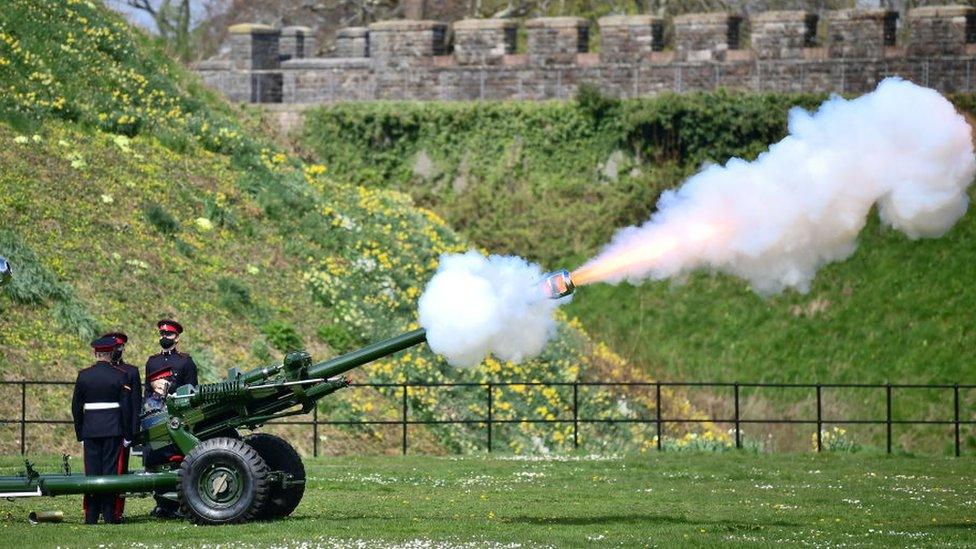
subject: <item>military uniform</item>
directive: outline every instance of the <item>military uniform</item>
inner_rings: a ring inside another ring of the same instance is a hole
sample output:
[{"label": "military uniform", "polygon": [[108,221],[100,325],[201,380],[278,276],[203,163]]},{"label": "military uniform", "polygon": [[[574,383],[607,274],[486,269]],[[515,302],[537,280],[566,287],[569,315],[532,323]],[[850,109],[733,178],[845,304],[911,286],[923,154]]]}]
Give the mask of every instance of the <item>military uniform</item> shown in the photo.
[{"label": "military uniform", "polygon": [[[179,352],[172,347],[150,357],[147,361],[145,370],[146,388],[145,396],[148,397],[152,391],[151,382],[161,378],[167,378],[170,382],[170,392],[174,392],[178,387],[188,384],[197,385],[198,381],[197,374],[197,368],[192,358],[188,354]],[[161,320],[156,324],[161,334],[179,334],[183,333],[183,328],[178,322],[170,320]]]},{"label": "military uniform", "polygon": [[[112,366],[122,372],[126,377],[126,384],[131,388],[130,395],[131,421],[131,432],[133,437],[140,431],[140,419],[142,410],[142,389],[139,369],[133,365],[126,363],[122,358],[122,351],[128,339],[127,334],[120,332],[114,332],[103,335],[103,337],[113,338],[116,342],[116,347],[113,351]],[[122,449],[122,473],[128,473],[131,450],[131,445],[125,443]],[[120,521],[123,512],[125,499],[121,499],[121,505],[118,511]],[[126,440],[131,443],[131,439]]]},{"label": "military uniform", "polygon": [[112,366],[121,371],[126,375],[127,383],[132,390],[131,406],[132,432],[134,436],[140,429],[140,416],[142,412],[142,391],[141,376],[138,368],[124,361],[121,355],[121,349],[127,342],[128,338],[126,334],[121,332],[106,333],[103,337],[115,338],[116,342],[116,348],[113,352]]},{"label": "military uniform", "polygon": [[[157,354],[150,356],[145,366],[145,398],[147,402],[158,397],[153,395],[153,382],[163,378],[169,381],[169,393],[175,392],[178,387],[189,384],[198,385],[197,368],[191,356],[175,349],[172,337],[183,333],[183,327],[176,321],[165,319],[156,323],[161,336],[160,342],[164,350]],[[183,459],[175,445],[168,445],[162,448],[146,451],[143,457],[144,463],[147,468],[169,463],[176,463]],[[157,492],[154,496],[157,505],[153,512],[155,516],[166,518],[179,516],[178,506]],[[168,341],[169,347],[162,345]]]},{"label": "military uniform", "polygon": [[[84,460],[85,474],[89,476],[121,474],[123,468],[122,455],[123,439],[132,440],[132,415],[131,390],[125,373],[107,361],[100,361],[78,373],[72,400],[72,412],[77,440],[84,442]],[[95,524],[100,514],[108,524],[121,522],[121,498],[116,494],[85,494],[83,502],[86,524]],[[117,346],[114,338],[99,338],[91,343],[96,352],[110,352]]]},{"label": "military uniform", "polygon": [[171,381],[170,392],[174,392],[177,387],[188,384],[196,385],[198,383],[197,376],[197,368],[191,356],[173,349],[150,356],[147,361],[145,369],[145,375],[146,383],[145,396],[148,397],[152,391],[151,382],[161,378],[167,378]]}]

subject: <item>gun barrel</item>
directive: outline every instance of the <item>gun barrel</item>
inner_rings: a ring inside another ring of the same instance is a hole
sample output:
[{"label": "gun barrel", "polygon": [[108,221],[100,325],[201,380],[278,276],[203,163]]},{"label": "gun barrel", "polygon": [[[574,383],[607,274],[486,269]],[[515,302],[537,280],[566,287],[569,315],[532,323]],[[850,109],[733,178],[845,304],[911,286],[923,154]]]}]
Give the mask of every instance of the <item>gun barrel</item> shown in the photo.
[{"label": "gun barrel", "polygon": [[23,497],[37,495],[51,496],[88,493],[149,492],[156,490],[174,490],[179,477],[178,471],[153,472],[141,472],[121,475],[87,476],[80,474],[45,474],[31,480],[26,477],[0,477],[0,498],[15,497]]},{"label": "gun barrel", "polygon": [[311,378],[328,378],[339,375],[357,367],[364,365],[376,360],[422,343],[426,342],[426,330],[421,328],[380,341],[351,352],[329,360],[312,365],[308,369],[307,375]]}]

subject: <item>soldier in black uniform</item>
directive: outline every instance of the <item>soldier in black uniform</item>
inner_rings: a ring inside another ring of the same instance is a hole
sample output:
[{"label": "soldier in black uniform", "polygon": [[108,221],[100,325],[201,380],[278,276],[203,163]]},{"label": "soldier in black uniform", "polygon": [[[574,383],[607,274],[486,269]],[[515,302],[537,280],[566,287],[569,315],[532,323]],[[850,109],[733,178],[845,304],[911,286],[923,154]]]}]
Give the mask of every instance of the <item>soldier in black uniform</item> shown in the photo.
[{"label": "soldier in black uniform", "polygon": [[[126,374],[111,365],[111,355],[117,344],[115,338],[98,338],[91,343],[97,360],[94,365],[79,372],[74,389],[72,404],[72,412],[77,439],[84,442],[84,463],[86,475],[109,475],[121,473],[123,440],[132,440],[131,397],[132,388],[126,384]],[[118,494],[92,495],[85,494],[83,502],[86,524],[97,523],[99,515],[103,516],[106,523],[117,523],[122,520]]]},{"label": "soldier in black uniform", "polygon": [[[127,363],[123,359],[124,348],[129,338],[124,332],[113,332],[102,335],[103,338],[113,338],[116,342],[116,346],[111,355],[111,365],[125,374],[126,378],[126,383],[131,389],[130,403],[132,424],[131,431],[133,436],[141,430],[139,424],[142,405],[142,391],[140,375],[137,367]],[[123,464],[122,473],[128,473],[131,448],[131,439],[123,440],[122,459]],[[120,519],[124,510],[124,498],[119,498],[118,514]]]},{"label": "soldier in black uniform", "polygon": [[188,354],[179,352],[176,348],[184,328],[177,322],[172,320],[164,319],[157,323],[160,336],[160,345],[164,351],[149,357],[146,364],[145,377],[147,381],[146,392],[147,398],[152,391],[151,382],[161,378],[168,378],[170,382],[170,392],[183,385],[189,384],[197,385],[197,368],[192,358]]},{"label": "soldier in black uniform", "polygon": [[[180,386],[188,384],[196,385],[198,381],[197,376],[197,368],[190,355],[177,351],[177,345],[183,330],[183,326],[174,320],[164,319],[157,323],[160,336],[160,345],[163,351],[148,358],[145,371],[146,387],[145,397],[148,401],[153,391],[154,382],[164,379],[169,381],[169,393],[173,392]],[[168,462],[177,462],[182,458],[173,444],[162,448],[145,452],[143,461],[147,467],[159,465]],[[151,514],[161,518],[171,518],[179,516],[178,504],[157,494],[154,495],[157,505]]]}]

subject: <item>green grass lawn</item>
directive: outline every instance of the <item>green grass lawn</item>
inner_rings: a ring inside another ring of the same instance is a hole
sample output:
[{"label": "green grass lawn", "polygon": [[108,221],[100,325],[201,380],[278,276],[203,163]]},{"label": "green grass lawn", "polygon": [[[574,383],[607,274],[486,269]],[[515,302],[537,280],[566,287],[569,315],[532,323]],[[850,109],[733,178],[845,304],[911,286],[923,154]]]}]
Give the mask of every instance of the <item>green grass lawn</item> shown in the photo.
[{"label": "green grass lawn", "polygon": [[[83,526],[79,497],[0,502],[0,538],[22,545],[215,545],[458,547],[622,545],[626,546],[802,544],[820,546],[976,546],[976,459],[925,458],[863,454],[745,454],[653,453],[632,457],[562,456],[553,458],[475,457],[351,457],[310,459],[307,463],[310,479],[304,501],[290,519],[223,527],[199,527],[180,521],[158,521],[147,517],[152,500],[136,499],[127,504],[127,524],[120,526]],[[66,523],[29,526],[25,518],[30,510],[64,509]],[[2,458],[0,470],[7,475],[16,468],[18,459]],[[42,461],[53,469],[55,459]]]}]

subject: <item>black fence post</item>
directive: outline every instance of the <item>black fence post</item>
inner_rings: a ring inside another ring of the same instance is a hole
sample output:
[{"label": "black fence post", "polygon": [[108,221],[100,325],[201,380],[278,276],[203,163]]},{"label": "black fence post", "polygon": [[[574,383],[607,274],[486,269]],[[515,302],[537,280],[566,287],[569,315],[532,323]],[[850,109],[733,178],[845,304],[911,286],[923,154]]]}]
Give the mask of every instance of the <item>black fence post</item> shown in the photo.
[{"label": "black fence post", "polygon": [[816,419],[817,423],[816,432],[816,446],[817,452],[822,452],[822,386],[818,383],[816,386]]},{"label": "black fence post", "polygon": [[487,387],[487,421],[486,425],[487,429],[487,450],[490,454],[492,451],[492,427],[493,405],[493,388],[492,383],[488,382]]},{"label": "black fence post", "polygon": [[891,455],[892,451],[892,387],[890,383],[887,383],[885,387],[886,391],[886,418],[885,422],[886,426],[886,452]]},{"label": "black fence post", "polygon": [[660,381],[655,382],[656,400],[656,422],[656,427],[657,449],[658,451],[662,450],[662,422],[661,413],[662,409],[661,400],[661,385]]},{"label": "black fence post", "polygon": [[318,457],[319,449],[318,421],[318,409],[317,404],[313,409],[313,418],[312,422],[313,428],[313,457]]},{"label": "black fence post", "polygon": [[408,427],[407,418],[407,385],[405,382],[402,386],[402,413],[401,418],[402,436],[401,449],[402,455],[406,455],[407,451],[407,431]]},{"label": "black fence post", "polygon": [[579,445],[578,438],[578,429],[579,425],[578,418],[578,381],[573,381],[573,437],[574,449],[578,449]]},{"label": "black fence post", "polygon": [[735,444],[737,449],[741,449],[740,411],[740,387],[738,382],[734,382],[734,416],[735,438]]},{"label": "black fence post", "polygon": [[959,392],[958,384],[955,384],[953,388],[954,396],[954,428],[955,456],[960,458],[961,452],[960,429],[960,415]]},{"label": "black fence post", "polygon": [[27,382],[22,380],[21,385],[21,407],[20,430],[20,439],[21,455],[26,455],[26,394]]}]

